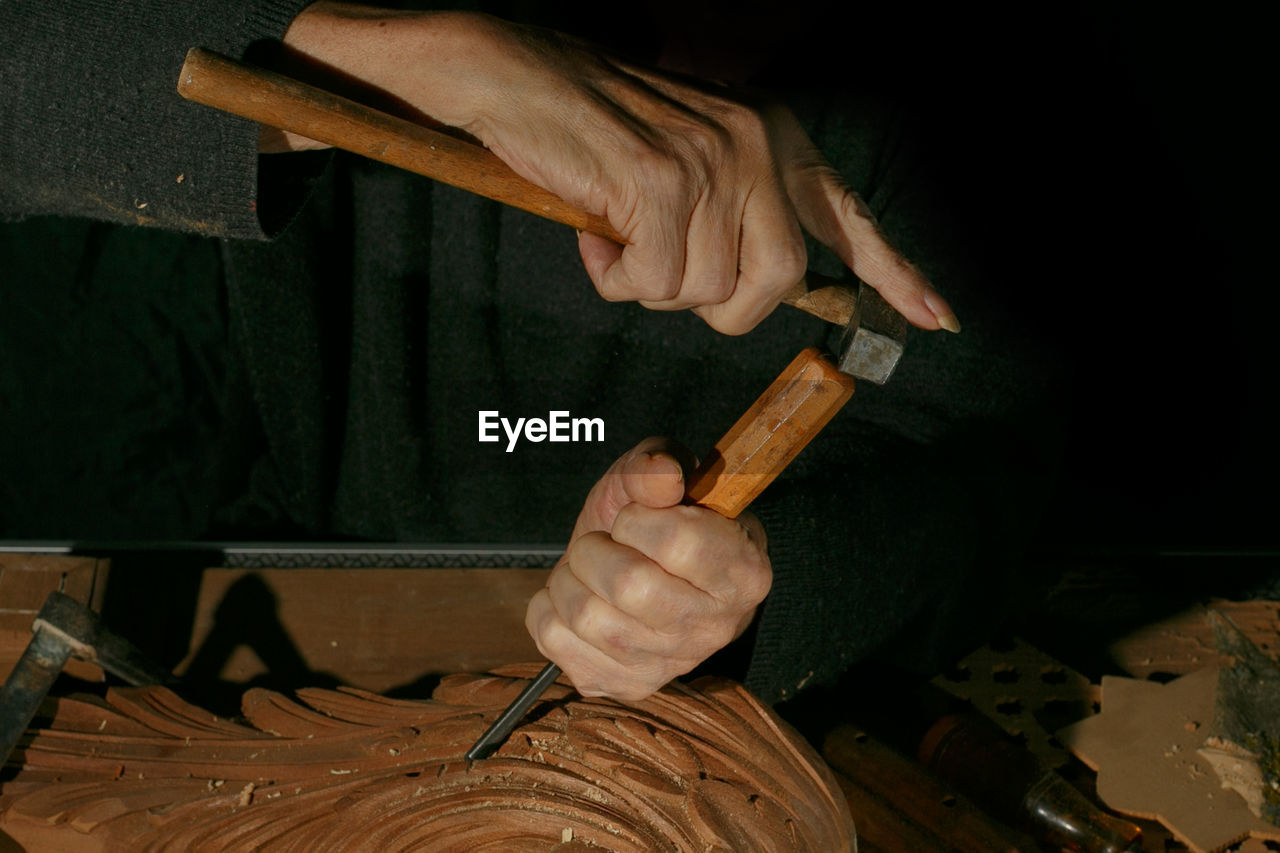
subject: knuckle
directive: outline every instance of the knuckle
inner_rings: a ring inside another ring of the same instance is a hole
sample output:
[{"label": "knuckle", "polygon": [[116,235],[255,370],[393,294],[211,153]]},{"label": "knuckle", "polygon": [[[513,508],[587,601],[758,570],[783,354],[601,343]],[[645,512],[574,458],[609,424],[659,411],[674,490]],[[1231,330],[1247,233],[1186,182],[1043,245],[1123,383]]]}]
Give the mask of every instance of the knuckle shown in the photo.
[{"label": "knuckle", "polygon": [[675,299],[679,294],[682,288],[682,281],[677,276],[670,274],[662,274],[656,272],[648,276],[637,285],[636,292],[636,299],[643,301],[661,302]]},{"label": "knuckle", "polygon": [[789,287],[799,281],[806,272],[808,264],[807,252],[802,238],[797,234],[792,234],[789,239],[779,241],[773,247],[770,269],[779,288]]},{"label": "knuckle", "polygon": [[739,278],[732,269],[726,269],[720,273],[712,275],[701,283],[704,297],[701,301],[706,304],[719,304],[728,300],[734,293],[738,284]]},{"label": "knuckle", "polygon": [[755,547],[749,540],[745,545],[734,584],[740,595],[750,606],[755,606],[767,596],[772,584],[772,567],[767,555]]},{"label": "knuckle", "polygon": [[587,552],[590,547],[590,539],[596,531],[589,531],[570,540],[562,556],[552,572],[551,581],[555,579],[557,574],[563,570],[572,571],[571,567],[585,560]]},{"label": "knuckle", "polygon": [[766,113],[769,107],[767,103],[755,103],[748,100],[736,99],[725,102],[725,121],[733,126],[737,132],[747,134],[764,135],[768,127],[768,120]]},{"label": "knuckle", "polygon": [[841,175],[833,168],[827,165],[826,169],[831,174],[829,179],[842,189],[839,204],[840,215],[846,222],[863,222],[878,237],[880,232],[879,224],[871,209],[859,193],[850,188]]},{"label": "knuckle", "polygon": [[753,607],[759,604],[766,598],[771,588],[771,574],[767,569],[763,571],[750,574],[742,581],[740,588],[742,597],[749,606]]},{"label": "knuckle", "polygon": [[641,550],[668,572],[679,574],[680,568],[696,558],[703,536],[697,523],[700,508],[679,506],[656,509],[632,505],[631,511],[626,514],[625,524],[621,534],[633,542],[644,544]]},{"label": "knuckle", "polygon": [[630,633],[612,624],[600,637],[600,648],[611,657],[615,659],[629,660],[635,657],[637,650],[637,645]]},{"label": "knuckle", "polygon": [[540,638],[545,634],[549,633],[549,625],[554,614],[549,602],[549,597],[546,589],[540,589],[535,593],[526,609],[525,624],[527,629],[536,642],[540,642]]},{"label": "knuckle", "polygon": [[716,652],[731,644],[736,638],[737,634],[736,625],[731,623],[726,622],[722,627],[717,630],[714,642],[714,647],[707,651],[705,656],[709,657]]},{"label": "knuckle", "polygon": [[625,613],[633,613],[649,601],[652,593],[652,585],[650,575],[636,560],[618,567],[611,579],[613,605]]},{"label": "knuckle", "polygon": [[572,647],[572,636],[571,629],[562,621],[551,616],[538,620],[536,633],[531,629],[531,633],[540,654],[548,658],[563,658],[563,654]]},{"label": "knuckle", "polygon": [[878,251],[874,249],[863,253],[863,263],[866,269],[865,279],[874,284],[875,289],[888,300],[911,298],[917,291],[916,268],[886,245]]},{"label": "knuckle", "polygon": [[750,145],[753,150],[761,150],[767,148],[769,132],[767,119],[762,110],[752,105],[741,103],[732,103],[726,111],[725,121],[733,130],[736,137]]},{"label": "knuckle", "polygon": [[[598,530],[590,530],[573,539],[567,547],[563,560],[564,570],[573,572],[574,568],[586,565],[598,554],[601,546],[606,545],[609,539],[608,534]],[[559,565],[556,570],[560,570]]]},{"label": "knuckle", "polygon": [[689,512],[690,507],[677,507],[678,513],[673,513],[671,519],[666,522],[660,531],[664,563],[677,571],[693,564],[699,559],[705,537],[696,522],[696,516]]},{"label": "knuckle", "polygon": [[[670,146],[646,145],[632,153],[639,197],[647,197],[664,206],[678,207],[688,195],[688,190],[695,182],[690,168],[692,157],[688,144],[674,144]],[[684,143],[693,142],[685,139]]]},{"label": "knuckle", "polygon": [[726,646],[733,641],[735,632],[733,624],[727,619],[718,621],[708,629],[705,639],[705,645],[703,649],[703,657],[707,657]]},{"label": "knuckle", "polygon": [[565,612],[561,612],[561,617],[571,632],[578,637],[585,640],[591,637],[599,635],[602,629],[600,609],[597,605],[597,599],[590,595],[572,603],[565,603]]},{"label": "knuckle", "polygon": [[672,164],[670,154],[660,146],[652,143],[646,139],[637,139],[634,145],[630,146],[628,153],[637,174],[644,180],[667,174]]},{"label": "knuckle", "polygon": [[675,298],[681,290],[681,281],[674,271],[647,266],[641,275],[624,276],[620,275],[609,278],[597,285],[596,290],[602,298],[609,302],[648,301],[660,302]]},{"label": "knuckle", "polygon": [[623,624],[613,619],[608,604],[601,599],[592,596],[585,599],[563,617],[572,634],[588,645],[596,648],[616,660],[632,660],[638,655],[639,645],[633,633]]},{"label": "knuckle", "polygon": [[717,167],[726,160],[732,141],[726,130],[717,123],[699,115],[692,120],[680,122],[660,146],[655,146],[652,160],[649,165],[657,182],[646,187],[651,197],[656,196],[675,211],[688,208],[706,191],[715,175]]},{"label": "knuckle", "polygon": [[633,502],[626,504],[619,509],[614,518],[610,533],[615,541],[621,542],[626,539],[630,539],[632,534],[636,532],[641,522],[644,508]]},{"label": "knuckle", "polygon": [[713,119],[707,116],[699,116],[690,126],[684,136],[703,159],[712,163],[716,163],[731,155],[736,147],[735,135],[732,129],[721,120]]}]

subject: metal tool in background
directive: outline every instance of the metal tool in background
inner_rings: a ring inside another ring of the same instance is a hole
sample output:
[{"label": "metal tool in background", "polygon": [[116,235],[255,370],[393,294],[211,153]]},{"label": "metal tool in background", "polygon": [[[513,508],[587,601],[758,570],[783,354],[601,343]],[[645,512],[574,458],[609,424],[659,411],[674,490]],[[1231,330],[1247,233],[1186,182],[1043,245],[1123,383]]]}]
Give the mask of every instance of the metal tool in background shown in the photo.
[{"label": "metal tool in background", "polygon": [[0,767],[5,762],[38,711],[68,659],[74,657],[94,664],[134,686],[171,683],[177,679],[151,660],[126,640],[106,629],[99,616],[83,604],[62,593],[55,591],[49,594],[32,624],[33,637],[14,667],[0,693]]},{"label": "metal tool in background", "polygon": [[[201,48],[192,48],[187,55],[176,86],[181,97],[296,134],[422,175],[625,245],[627,241],[602,217],[580,211],[548,191],[520,177],[498,157],[481,146],[389,114],[278,73],[240,63]],[[785,294],[782,301],[841,327],[847,340],[840,345],[842,371],[883,385],[901,356],[906,323],[874,290],[864,285],[855,290],[849,285],[810,271]]]}]

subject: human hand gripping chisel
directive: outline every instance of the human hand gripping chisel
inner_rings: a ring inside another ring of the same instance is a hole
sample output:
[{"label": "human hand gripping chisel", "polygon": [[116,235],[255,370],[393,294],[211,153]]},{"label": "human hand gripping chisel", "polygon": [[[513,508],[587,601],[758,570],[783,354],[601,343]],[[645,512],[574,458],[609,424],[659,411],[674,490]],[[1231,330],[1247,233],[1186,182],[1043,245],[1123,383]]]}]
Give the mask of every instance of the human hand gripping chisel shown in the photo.
[{"label": "human hand gripping chisel", "polygon": [[[860,283],[857,288],[808,272],[781,300],[842,328],[835,363],[814,347],[803,351],[728,432],[686,482],[686,501],[734,519],[827,424],[851,395],[855,377],[883,385],[902,356],[907,322],[872,288]],[[604,218],[586,213],[521,177],[486,149],[275,73],[247,66],[198,48],[191,49],[181,71],[177,91],[188,99],[384,162],[624,244],[624,240]],[[529,708],[561,672],[555,664],[548,664],[466,755],[469,760],[485,757],[506,740]]]},{"label": "human hand gripping chisel", "polygon": [[[854,379],[836,368],[822,351],[812,347],[804,349],[784,370],[708,454],[686,482],[685,502],[711,509],[730,519],[735,518],[765,489],[834,416],[854,392]],[[484,759],[504,743],[533,704],[561,673],[559,667],[550,662],[496,719],[465,755],[468,760]]]}]

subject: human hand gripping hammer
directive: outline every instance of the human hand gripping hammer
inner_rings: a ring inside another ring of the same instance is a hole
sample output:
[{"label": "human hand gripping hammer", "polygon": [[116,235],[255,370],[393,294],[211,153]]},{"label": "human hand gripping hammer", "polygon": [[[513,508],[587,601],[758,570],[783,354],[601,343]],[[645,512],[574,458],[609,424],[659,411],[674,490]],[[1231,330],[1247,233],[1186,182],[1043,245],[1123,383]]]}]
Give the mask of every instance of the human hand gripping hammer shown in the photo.
[{"label": "human hand gripping hammer", "polygon": [[[605,217],[585,212],[519,175],[485,147],[370,107],[272,71],[246,65],[199,48],[191,48],[180,71],[177,90],[186,99],[419,174],[619,243],[628,244]],[[809,271],[783,295],[781,301],[841,327],[849,326],[858,298],[848,285]]]},{"label": "human hand gripping hammer", "polygon": [[[686,482],[686,501],[736,518],[821,430],[852,395],[855,377],[883,385],[902,356],[907,322],[873,288],[860,283],[857,289],[809,272],[781,300],[842,327],[835,362],[815,348],[804,349],[716,445]],[[178,89],[183,97],[417,173],[621,243],[626,243],[604,218],[582,212],[520,176],[485,149],[269,71],[249,67],[200,49],[191,49],[181,72]],[[468,760],[483,758],[500,746],[561,670],[549,663],[467,753]]]}]

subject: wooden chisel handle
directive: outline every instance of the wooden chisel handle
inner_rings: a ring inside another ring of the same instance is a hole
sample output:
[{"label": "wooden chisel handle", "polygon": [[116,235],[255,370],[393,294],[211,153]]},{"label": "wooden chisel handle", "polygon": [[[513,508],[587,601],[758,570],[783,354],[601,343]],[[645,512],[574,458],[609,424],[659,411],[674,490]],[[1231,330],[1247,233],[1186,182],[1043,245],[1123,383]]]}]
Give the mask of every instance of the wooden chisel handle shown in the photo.
[{"label": "wooden chisel handle", "polygon": [[712,509],[729,518],[736,518],[787,466],[804,447],[816,436],[853,394],[854,379],[838,370],[818,348],[808,347],[799,354],[721,439],[686,482],[686,497],[689,502]]},{"label": "wooden chisel handle", "polygon": [[[187,55],[178,80],[178,94],[187,99],[383,162],[623,244],[627,242],[603,217],[583,212],[548,191],[522,178],[485,148],[389,114],[274,72],[243,64],[200,48],[192,48]],[[844,327],[855,314],[856,293],[847,286],[810,272],[785,295],[782,301]]]}]

